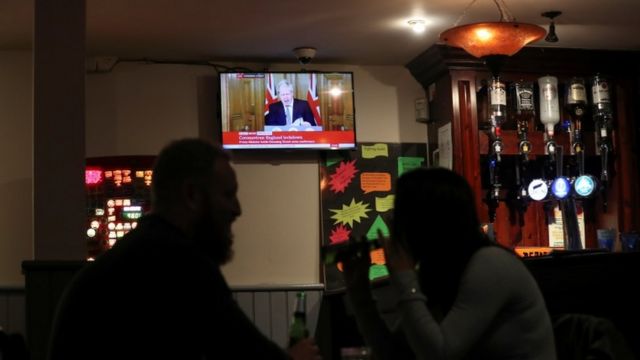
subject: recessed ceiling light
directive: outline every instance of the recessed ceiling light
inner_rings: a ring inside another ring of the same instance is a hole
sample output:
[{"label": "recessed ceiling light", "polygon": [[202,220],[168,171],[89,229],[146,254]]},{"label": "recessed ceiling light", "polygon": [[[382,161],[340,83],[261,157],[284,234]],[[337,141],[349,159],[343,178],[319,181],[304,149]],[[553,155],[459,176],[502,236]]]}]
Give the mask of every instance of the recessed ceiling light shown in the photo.
[{"label": "recessed ceiling light", "polygon": [[417,34],[422,33],[424,32],[426,28],[426,24],[424,20],[418,19],[413,19],[408,21],[409,26],[412,28],[413,32]]}]

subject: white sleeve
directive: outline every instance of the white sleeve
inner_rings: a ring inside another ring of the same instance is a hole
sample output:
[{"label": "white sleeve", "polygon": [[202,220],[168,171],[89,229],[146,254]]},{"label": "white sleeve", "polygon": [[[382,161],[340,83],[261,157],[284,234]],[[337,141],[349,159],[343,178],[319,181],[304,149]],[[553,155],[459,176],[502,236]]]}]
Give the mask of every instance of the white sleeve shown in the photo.
[{"label": "white sleeve", "polygon": [[401,316],[402,326],[409,343],[419,359],[456,359],[463,358],[482,335],[486,332],[496,315],[509,299],[513,286],[518,286],[508,266],[510,262],[498,260],[511,255],[498,249],[498,252],[481,249],[472,257],[463,274],[457,296],[451,309],[440,324],[436,322],[426,305],[426,297],[421,293],[416,272],[402,272],[393,274],[391,280],[399,295],[398,308]]}]

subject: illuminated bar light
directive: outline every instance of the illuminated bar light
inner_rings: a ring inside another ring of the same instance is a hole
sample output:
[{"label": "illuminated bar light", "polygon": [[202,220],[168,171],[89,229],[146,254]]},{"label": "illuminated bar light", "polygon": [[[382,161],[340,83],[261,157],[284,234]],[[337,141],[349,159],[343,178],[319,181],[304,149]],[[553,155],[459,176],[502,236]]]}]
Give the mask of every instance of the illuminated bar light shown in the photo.
[{"label": "illuminated bar light", "polygon": [[86,169],[85,172],[85,184],[88,185],[96,185],[101,183],[103,179],[102,178],[102,170],[98,169]]},{"label": "illuminated bar light", "polygon": [[557,177],[552,183],[551,187],[551,191],[555,198],[559,200],[565,199],[570,195],[571,185],[568,179],[564,177]]},{"label": "illuminated bar light", "polygon": [[574,182],[574,192],[579,196],[585,198],[590,197],[595,191],[597,187],[596,179],[590,175],[582,175],[577,178]]},{"label": "illuminated bar light", "polygon": [[548,186],[543,179],[535,179],[530,182],[528,187],[528,191],[530,198],[536,201],[541,201],[547,198],[548,194]]}]

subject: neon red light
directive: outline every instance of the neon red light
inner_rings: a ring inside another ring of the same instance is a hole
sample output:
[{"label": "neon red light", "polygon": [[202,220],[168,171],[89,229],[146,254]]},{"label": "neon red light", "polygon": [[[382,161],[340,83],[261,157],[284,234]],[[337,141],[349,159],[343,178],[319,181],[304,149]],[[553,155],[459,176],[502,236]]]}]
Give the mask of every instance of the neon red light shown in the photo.
[{"label": "neon red light", "polygon": [[88,185],[95,185],[101,183],[103,179],[102,176],[102,170],[96,169],[86,169],[85,172],[85,184]]}]

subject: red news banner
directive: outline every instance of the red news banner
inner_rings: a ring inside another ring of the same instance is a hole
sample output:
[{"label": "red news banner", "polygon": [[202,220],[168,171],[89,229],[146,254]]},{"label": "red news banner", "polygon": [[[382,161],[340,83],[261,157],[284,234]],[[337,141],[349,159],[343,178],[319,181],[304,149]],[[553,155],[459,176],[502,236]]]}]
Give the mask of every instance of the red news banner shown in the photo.
[{"label": "red news banner", "polygon": [[230,145],[260,145],[264,146],[273,145],[302,145],[327,144],[327,147],[337,147],[342,144],[354,144],[354,133],[350,131],[283,131],[281,132],[223,132],[223,143]]}]

